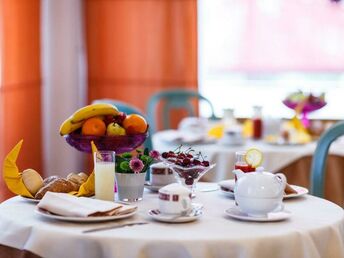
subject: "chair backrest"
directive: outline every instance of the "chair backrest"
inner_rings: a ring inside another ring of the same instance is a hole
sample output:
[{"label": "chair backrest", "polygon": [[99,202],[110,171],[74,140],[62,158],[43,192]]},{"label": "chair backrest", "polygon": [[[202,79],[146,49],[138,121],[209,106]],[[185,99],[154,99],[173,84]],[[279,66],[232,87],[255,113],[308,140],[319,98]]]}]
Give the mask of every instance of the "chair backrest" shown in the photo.
[{"label": "chair backrest", "polygon": [[162,119],[163,125],[163,129],[170,129],[170,113],[171,109],[180,108],[185,109],[188,113],[189,116],[195,116],[195,111],[193,106],[190,101],[194,98],[201,100],[205,102],[209,105],[211,113],[211,119],[215,119],[214,109],[212,103],[206,98],[197,92],[198,91],[179,89],[174,89],[170,90],[162,91],[153,95],[149,100],[147,107],[147,114],[149,121],[151,132],[154,133],[157,129],[156,123],[157,111],[157,107],[160,101],[163,102],[163,115]]},{"label": "chair backrest", "polygon": [[[138,114],[144,117],[148,121],[146,117],[139,109],[124,102],[111,99],[99,99],[95,100],[91,103],[108,103],[114,105],[121,111],[127,114]],[[154,149],[153,148],[151,135],[151,131],[149,127],[149,133],[148,137],[144,143],[144,147],[149,149],[150,150]]]},{"label": "chair backrest", "polygon": [[327,158],[330,145],[336,139],[342,135],[344,135],[344,121],[337,123],[331,127],[325,132],[323,134],[318,141],[316,149],[313,156],[311,170],[311,193],[316,196],[320,197],[324,197],[324,183],[326,163]]}]

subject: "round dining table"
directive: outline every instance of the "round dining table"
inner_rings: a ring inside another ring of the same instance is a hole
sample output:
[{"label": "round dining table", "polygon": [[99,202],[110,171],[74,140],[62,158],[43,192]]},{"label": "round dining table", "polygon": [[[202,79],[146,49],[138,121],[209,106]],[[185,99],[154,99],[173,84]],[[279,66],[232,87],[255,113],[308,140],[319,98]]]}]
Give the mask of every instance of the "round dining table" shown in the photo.
[{"label": "round dining table", "polygon": [[[29,251],[41,257],[88,258],[113,257],[144,258],[148,257],[157,258],[188,258],[192,257],[203,258],[219,257],[248,258],[283,258],[287,257],[300,258],[309,258],[326,257],[337,258],[344,257],[344,212],[342,208],[326,200],[309,195],[283,201],[285,207],[291,214],[290,218],[282,221],[268,222],[256,222],[233,219],[225,214],[225,210],[235,205],[235,201],[221,192],[214,183],[199,183],[194,202],[203,204],[203,215],[195,221],[186,223],[163,223],[152,219],[148,214],[148,210],[158,208],[158,194],[145,190],[143,201],[137,203],[138,211],[134,216],[126,219],[99,223],[88,223],[68,222],[45,218],[35,212],[36,204],[17,196],[3,202],[0,206],[0,244],[12,248]],[[132,221],[144,221],[149,223],[142,225],[137,225],[89,233],[83,233],[88,229],[125,223]]]}]

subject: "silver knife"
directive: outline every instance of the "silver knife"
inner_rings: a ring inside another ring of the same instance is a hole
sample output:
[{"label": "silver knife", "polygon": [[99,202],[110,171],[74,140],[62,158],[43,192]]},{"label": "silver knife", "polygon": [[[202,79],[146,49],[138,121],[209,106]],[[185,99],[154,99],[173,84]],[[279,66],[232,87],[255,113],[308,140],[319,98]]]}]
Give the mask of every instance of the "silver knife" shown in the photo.
[{"label": "silver knife", "polygon": [[99,227],[87,230],[84,230],[83,233],[88,233],[100,231],[113,229],[120,228],[128,226],[141,225],[148,224],[148,222],[128,222],[130,223],[119,224],[108,226],[103,227]]}]

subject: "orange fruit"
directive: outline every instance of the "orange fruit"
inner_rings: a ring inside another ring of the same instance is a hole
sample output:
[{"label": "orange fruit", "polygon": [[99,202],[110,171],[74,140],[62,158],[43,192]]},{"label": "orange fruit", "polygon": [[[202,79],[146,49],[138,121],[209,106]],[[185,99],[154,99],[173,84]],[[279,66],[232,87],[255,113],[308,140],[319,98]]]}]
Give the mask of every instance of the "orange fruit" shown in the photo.
[{"label": "orange fruit", "polygon": [[106,130],[106,125],[104,121],[99,117],[94,117],[87,119],[84,123],[82,127],[82,135],[90,135],[101,136],[105,134]]},{"label": "orange fruit", "polygon": [[127,115],[122,124],[122,125],[125,129],[127,134],[134,134],[145,133],[147,130],[148,125],[145,119],[145,118],[140,115],[136,114],[129,114],[131,115]]}]

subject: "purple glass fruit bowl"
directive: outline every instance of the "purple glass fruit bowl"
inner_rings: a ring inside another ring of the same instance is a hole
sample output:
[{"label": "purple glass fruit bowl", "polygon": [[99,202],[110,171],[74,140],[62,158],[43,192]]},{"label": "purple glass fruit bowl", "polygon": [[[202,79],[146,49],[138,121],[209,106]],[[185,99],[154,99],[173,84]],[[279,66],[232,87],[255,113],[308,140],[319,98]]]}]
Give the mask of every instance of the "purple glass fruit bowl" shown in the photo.
[{"label": "purple glass fruit bowl", "polygon": [[[301,111],[301,113],[309,113],[317,110],[320,109],[326,105],[327,103],[324,101],[318,100],[320,101],[314,102],[307,102],[304,106]],[[296,108],[299,104],[299,102],[293,102],[289,100],[284,100],[283,103],[285,105],[289,108],[295,110]]]},{"label": "purple glass fruit bowl", "polygon": [[92,152],[91,145],[92,140],[96,146],[98,150],[108,150],[115,151],[117,155],[125,152],[129,152],[137,148],[144,143],[147,138],[149,134],[148,132],[142,134],[138,134],[118,136],[89,136],[83,135],[76,133],[72,133],[64,136],[67,143],[78,150],[82,152],[90,153]]}]

